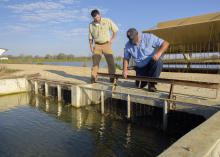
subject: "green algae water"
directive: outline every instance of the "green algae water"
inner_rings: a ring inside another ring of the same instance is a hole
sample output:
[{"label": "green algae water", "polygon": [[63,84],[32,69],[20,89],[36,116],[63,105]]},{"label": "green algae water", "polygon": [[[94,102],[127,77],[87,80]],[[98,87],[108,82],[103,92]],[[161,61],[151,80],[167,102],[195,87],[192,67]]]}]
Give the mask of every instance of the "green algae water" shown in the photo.
[{"label": "green algae water", "polygon": [[142,123],[130,123],[126,121],[117,119],[112,116],[101,115],[99,111],[99,105],[85,107],[80,109],[73,108],[69,105],[61,104],[51,100],[45,99],[41,97],[32,96],[27,93],[22,94],[12,95],[0,97],[0,157],[131,157],[135,156],[140,157],[151,157],[156,156],[178,139],[177,137],[168,135],[154,127],[147,127]]}]

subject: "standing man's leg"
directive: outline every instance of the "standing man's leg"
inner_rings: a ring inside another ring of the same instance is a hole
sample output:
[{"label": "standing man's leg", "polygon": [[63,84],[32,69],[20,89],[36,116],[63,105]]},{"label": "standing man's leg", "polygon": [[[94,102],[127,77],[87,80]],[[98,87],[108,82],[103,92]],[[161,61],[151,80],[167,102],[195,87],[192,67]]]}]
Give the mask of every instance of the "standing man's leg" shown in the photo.
[{"label": "standing man's leg", "polygon": [[[112,48],[110,43],[106,43],[108,44],[103,45],[103,53],[105,57],[108,67],[108,70],[109,74],[115,74],[116,70],[115,65],[113,54]],[[115,80],[112,78],[110,78],[110,82],[112,82]]]},{"label": "standing man's leg", "polygon": [[[106,60],[108,65],[108,70],[109,74],[115,74],[116,69],[115,68],[114,58],[112,54],[104,54]],[[112,78],[110,78],[110,82],[113,82],[114,79]]]},{"label": "standing man's leg", "polygon": [[94,50],[92,57],[93,65],[91,71],[91,83],[95,83],[97,79],[97,74],[99,69],[99,65],[102,55],[101,57],[102,53],[101,50],[99,46],[100,45],[95,45]]}]

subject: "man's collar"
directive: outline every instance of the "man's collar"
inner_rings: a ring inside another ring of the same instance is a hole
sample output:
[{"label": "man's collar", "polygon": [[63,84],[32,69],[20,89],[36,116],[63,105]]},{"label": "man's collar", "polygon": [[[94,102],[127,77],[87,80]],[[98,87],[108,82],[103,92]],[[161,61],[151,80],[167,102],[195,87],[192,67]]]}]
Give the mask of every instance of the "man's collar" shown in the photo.
[{"label": "man's collar", "polygon": [[99,24],[101,23],[103,18],[101,16],[101,18],[100,22],[96,22],[93,20],[92,22],[94,25]]}]

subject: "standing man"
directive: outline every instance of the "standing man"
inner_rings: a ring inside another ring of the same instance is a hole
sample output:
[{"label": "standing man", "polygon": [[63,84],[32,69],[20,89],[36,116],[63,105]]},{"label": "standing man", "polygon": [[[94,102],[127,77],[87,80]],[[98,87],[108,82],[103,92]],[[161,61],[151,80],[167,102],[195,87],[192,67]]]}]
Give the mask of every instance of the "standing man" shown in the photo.
[{"label": "standing man", "polygon": [[[91,83],[95,83],[97,79],[97,73],[99,68],[99,64],[102,56],[103,53],[104,55],[108,65],[108,70],[109,74],[115,74],[115,66],[114,61],[112,48],[112,44],[116,36],[118,29],[117,25],[112,21],[111,20],[106,18],[102,18],[99,11],[95,9],[96,10],[92,10],[91,15],[93,19],[89,26],[89,40],[90,48],[92,53],[92,57],[93,63],[91,75]],[[114,80],[110,79],[111,82]],[[112,36],[109,34],[112,33]]]},{"label": "standing man", "polygon": [[[127,36],[129,40],[126,44],[125,47],[123,69],[123,75],[126,79],[127,78],[128,70],[128,66],[129,60],[132,56],[136,64],[136,69],[135,67],[136,72],[136,76],[143,76],[154,77],[158,78],[159,77],[162,70],[162,62],[160,58],[163,53],[168,49],[169,45],[169,43],[158,37],[152,34],[147,33],[140,35],[139,35],[138,31],[134,28],[130,28],[127,32]],[[155,83],[150,82],[136,81],[136,86],[140,87],[138,88],[142,88],[145,87],[148,83],[148,90],[151,92],[156,92],[156,90]]]}]

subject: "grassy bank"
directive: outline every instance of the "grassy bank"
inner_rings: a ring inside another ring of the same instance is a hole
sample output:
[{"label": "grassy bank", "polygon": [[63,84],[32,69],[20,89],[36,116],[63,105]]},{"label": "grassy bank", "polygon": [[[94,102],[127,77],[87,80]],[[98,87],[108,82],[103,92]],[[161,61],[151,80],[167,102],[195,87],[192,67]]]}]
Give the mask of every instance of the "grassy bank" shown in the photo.
[{"label": "grassy bank", "polygon": [[18,71],[20,71],[15,69],[10,69],[3,65],[0,65],[0,78],[7,76],[10,76],[10,74],[14,73]]},{"label": "grassy bank", "polygon": [[[80,58],[71,58],[67,59],[69,58],[61,59],[54,59],[38,58],[9,58],[9,60],[4,60],[0,61],[0,63],[11,64],[30,64],[34,63],[39,64],[43,64],[45,62],[83,62],[81,63],[86,62],[84,63],[89,62],[93,61],[92,60],[91,58],[82,58],[78,57]],[[120,59],[119,58],[115,58],[115,61],[120,61]],[[101,61],[105,61],[104,56]]]}]

